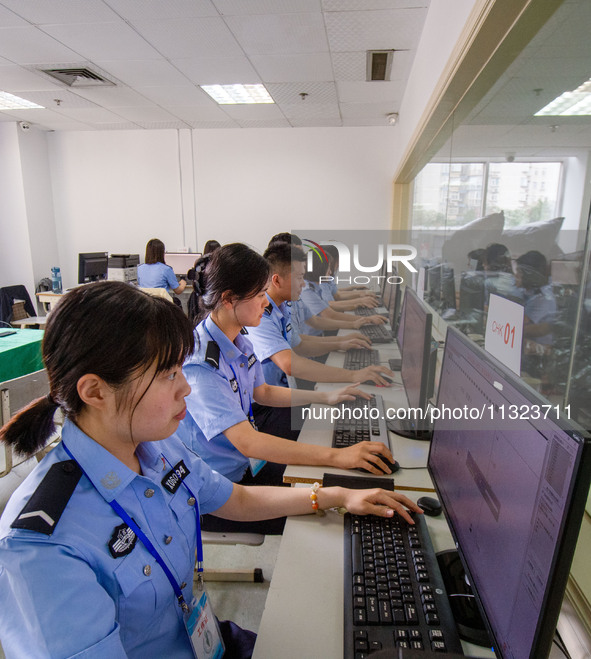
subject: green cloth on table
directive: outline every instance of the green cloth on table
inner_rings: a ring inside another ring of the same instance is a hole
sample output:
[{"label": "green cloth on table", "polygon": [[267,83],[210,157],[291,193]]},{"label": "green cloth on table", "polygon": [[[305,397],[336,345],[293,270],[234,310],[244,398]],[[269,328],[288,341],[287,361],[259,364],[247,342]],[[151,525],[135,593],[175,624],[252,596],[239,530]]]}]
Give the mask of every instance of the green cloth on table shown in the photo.
[{"label": "green cloth on table", "polygon": [[[0,337],[0,382],[20,377],[44,368],[41,349],[44,330],[20,329],[14,334]],[[0,332],[9,329],[0,327]]]}]

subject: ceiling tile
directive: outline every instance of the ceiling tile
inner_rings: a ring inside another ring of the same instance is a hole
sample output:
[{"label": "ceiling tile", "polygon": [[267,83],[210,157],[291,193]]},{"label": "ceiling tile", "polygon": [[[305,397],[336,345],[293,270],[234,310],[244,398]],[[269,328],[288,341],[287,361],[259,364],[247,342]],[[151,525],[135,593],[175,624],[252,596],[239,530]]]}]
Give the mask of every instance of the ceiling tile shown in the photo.
[{"label": "ceiling tile", "polygon": [[399,107],[401,102],[404,90],[404,84],[398,81],[392,82],[381,81],[377,82],[338,82],[337,87],[339,99],[341,103],[378,103],[389,102],[395,107]]},{"label": "ceiling tile", "polygon": [[59,113],[63,116],[67,117],[86,123],[120,123],[122,118],[115,113],[104,108],[95,106],[96,107],[80,108],[59,107]]},{"label": "ceiling tile", "polygon": [[0,56],[18,64],[29,64],[41,61],[54,61],[74,59],[79,59],[79,54],[54,39],[35,27],[24,27],[20,28],[0,28]]},{"label": "ceiling tile", "polygon": [[122,21],[109,23],[90,23],[71,25],[49,25],[42,27],[45,32],[87,58],[93,60],[156,59],[160,57],[157,51],[150,45],[129,26]]},{"label": "ceiling tile", "polygon": [[416,46],[425,19],[426,11],[422,9],[398,9],[396,10],[337,12],[326,14],[326,27],[330,46],[332,51],[357,51],[395,49],[411,49]]},{"label": "ceiling tile", "polygon": [[320,53],[286,54],[278,54],[252,55],[250,59],[262,79],[268,82],[331,81],[333,77],[331,58],[328,52]]},{"label": "ceiling tile", "polygon": [[[28,22],[19,16],[8,9],[1,5],[0,6],[0,25],[3,27],[15,27],[22,26],[20,27],[28,26]],[[14,4],[20,4],[19,2]],[[8,3],[4,3],[5,5]]]},{"label": "ceiling tile", "polygon": [[[97,107],[95,103],[81,97],[63,88],[56,91],[28,91],[24,90],[19,93],[20,96],[28,100],[48,108],[58,109],[59,108],[74,108]],[[59,106],[56,100],[60,101]]]},{"label": "ceiling tile", "polygon": [[41,75],[16,65],[0,66],[0,90],[11,92],[27,91],[60,90],[61,88],[57,83],[53,83],[48,79]]},{"label": "ceiling tile", "polygon": [[76,89],[75,94],[98,105],[109,108],[143,106],[152,106],[153,102],[140,93],[125,86],[93,87]]},{"label": "ceiling tile", "polygon": [[[332,56],[335,80],[339,81],[365,81],[367,78],[367,51],[348,52],[333,52]],[[404,51],[400,50],[393,53],[391,72],[389,80],[407,80],[410,72],[410,68],[414,57],[414,51]]]},{"label": "ceiling tile", "polygon": [[322,7],[325,12],[338,11],[364,11],[408,8],[427,8],[431,0],[322,0]]},{"label": "ceiling tile", "polygon": [[269,119],[265,120],[237,120],[241,128],[281,128],[290,127],[290,123],[285,119]]},{"label": "ceiling tile", "polygon": [[[305,82],[301,83],[276,83],[268,84],[267,88],[273,99],[276,103],[281,104],[288,103],[300,105],[304,104],[311,105],[318,104],[337,103],[337,93],[335,84],[331,82]],[[300,95],[302,93],[308,94],[303,100]]]},{"label": "ceiling tile", "polygon": [[239,104],[235,105],[226,105],[222,108],[225,113],[232,118],[238,121],[247,120],[261,120],[266,119],[275,120],[284,118],[282,113],[278,106],[274,104]]},{"label": "ceiling tile", "polygon": [[155,106],[153,107],[139,107],[117,108],[117,115],[135,123],[159,122],[176,121],[177,119],[174,115],[161,108]]},{"label": "ceiling tile", "polygon": [[218,11],[223,15],[260,14],[283,13],[308,12],[315,12],[320,10],[320,0],[248,0],[248,3],[243,0],[213,0],[213,4],[217,7]]},{"label": "ceiling tile", "polygon": [[2,0],[2,4],[12,10],[31,23],[37,25],[71,23],[105,22],[117,20],[117,14],[110,9],[106,3],[86,0],[54,0],[50,1],[44,0]]},{"label": "ceiling tile", "polygon": [[143,86],[155,86],[169,84],[173,85],[178,84],[187,84],[187,78],[171,64],[164,59],[151,59],[149,60],[125,60],[111,61],[96,60],[96,63],[104,69],[108,77],[115,78],[130,86],[136,87]]},{"label": "ceiling tile", "polygon": [[322,13],[292,13],[290,14],[280,14],[229,16],[226,19],[228,25],[248,55],[271,53],[299,53],[328,52],[328,47]]},{"label": "ceiling tile", "polygon": [[209,121],[214,122],[221,122],[228,121],[228,116],[219,105],[213,103],[209,106],[202,106],[198,107],[192,106],[180,106],[172,105],[167,107],[168,111],[176,117],[187,122]]},{"label": "ceiling tile", "polygon": [[248,84],[262,82],[262,80],[246,57],[242,55],[235,57],[175,59],[171,62],[190,80],[198,85],[211,84],[232,84],[239,83]]},{"label": "ceiling tile", "polygon": [[209,106],[215,102],[204,92],[195,86],[190,84],[179,86],[167,86],[139,87],[138,92],[159,105],[166,107],[175,105],[180,106]]},{"label": "ceiling tile", "polygon": [[210,0],[168,0],[164,2],[160,0],[105,0],[118,14],[133,23],[139,21],[213,16],[217,16],[217,11]]},{"label": "ceiling tile", "polygon": [[138,21],[135,25],[140,34],[144,36],[163,56],[171,60],[177,59],[199,57],[211,58],[220,57],[233,57],[242,56],[243,52],[230,31],[221,18],[217,17],[206,17],[198,19],[193,18],[174,20],[150,21]]},{"label": "ceiling tile", "polygon": [[237,123],[228,119],[228,120],[222,122],[206,121],[202,121],[188,122],[191,128],[202,129],[206,129],[219,128],[223,129],[232,128],[239,128]]}]

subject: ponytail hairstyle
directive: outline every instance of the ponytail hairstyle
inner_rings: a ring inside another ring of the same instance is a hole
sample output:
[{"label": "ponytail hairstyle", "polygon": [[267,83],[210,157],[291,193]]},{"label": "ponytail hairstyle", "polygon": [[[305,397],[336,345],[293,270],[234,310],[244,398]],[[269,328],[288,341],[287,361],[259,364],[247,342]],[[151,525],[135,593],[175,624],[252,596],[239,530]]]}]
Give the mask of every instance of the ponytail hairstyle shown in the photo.
[{"label": "ponytail hairstyle", "polygon": [[203,275],[202,284],[205,291],[201,299],[202,310],[200,320],[208,313],[220,306],[225,296],[230,295],[240,300],[247,300],[252,298],[266,287],[269,277],[269,265],[265,258],[243,243],[233,243],[222,246],[210,254],[209,262],[205,268]]},{"label": "ponytail hairstyle", "polygon": [[103,379],[107,385],[119,393],[118,405],[122,406],[129,391],[128,385],[135,379],[140,377],[155,364],[157,374],[181,364],[194,350],[194,338],[189,320],[177,306],[162,298],[150,296],[137,288],[123,282],[103,281],[78,287],[66,294],[49,316],[42,345],[43,358],[49,379],[50,394],[34,401],[14,416],[0,431],[0,440],[13,447],[17,453],[28,456],[33,455],[46,444],[55,429],[53,418],[57,407],[61,407],[68,418],[75,422],[85,405],[77,393],[77,383],[84,374],[92,373]]}]

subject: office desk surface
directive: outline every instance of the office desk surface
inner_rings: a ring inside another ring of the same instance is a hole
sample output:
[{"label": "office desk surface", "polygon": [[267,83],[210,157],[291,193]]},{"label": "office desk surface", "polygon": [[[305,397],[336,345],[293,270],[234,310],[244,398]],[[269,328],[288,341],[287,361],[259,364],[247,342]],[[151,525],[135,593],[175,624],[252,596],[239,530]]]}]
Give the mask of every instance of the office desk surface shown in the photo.
[{"label": "office desk surface", "polygon": [[[288,518],[281,543],[256,643],[253,659],[268,659],[275,656],[284,659],[300,659],[304,657],[327,659],[343,659],[343,619],[344,604],[343,589],[343,517],[331,511],[325,517],[309,516]],[[428,526],[435,550],[439,551],[453,547],[451,536],[444,518],[428,518]],[[490,650],[466,644],[464,651],[469,655],[481,657],[495,657]]]},{"label": "office desk surface", "polygon": [[0,337],[0,382],[13,379],[44,368],[41,354],[41,346],[44,330],[22,329],[8,336]]}]

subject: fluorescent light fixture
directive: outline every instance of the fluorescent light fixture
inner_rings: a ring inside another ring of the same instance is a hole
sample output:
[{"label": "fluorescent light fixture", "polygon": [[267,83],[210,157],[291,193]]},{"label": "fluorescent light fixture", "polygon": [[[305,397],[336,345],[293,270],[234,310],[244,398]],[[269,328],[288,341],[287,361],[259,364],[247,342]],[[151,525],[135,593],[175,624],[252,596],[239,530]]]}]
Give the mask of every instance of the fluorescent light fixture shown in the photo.
[{"label": "fluorescent light fixture", "polygon": [[586,116],[591,115],[591,78],[573,91],[567,91],[562,94],[536,113],[534,116]]},{"label": "fluorescent light fixture", "polygon": [[202,85],[201,88],[219,104],[247,104],[264,103],[269,104],[274,102],[263,84],[230,84],[228,85]]},{"label": "fluorescent light fixture", "polygon": [[44,106],[42,106],[6,92],[0,91],[0,110],[25,109],[44,109]]}]

